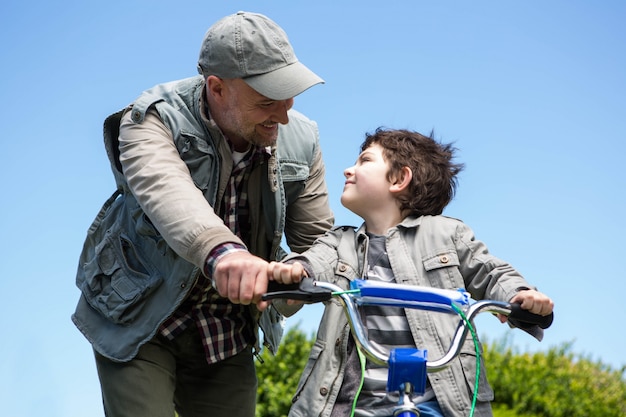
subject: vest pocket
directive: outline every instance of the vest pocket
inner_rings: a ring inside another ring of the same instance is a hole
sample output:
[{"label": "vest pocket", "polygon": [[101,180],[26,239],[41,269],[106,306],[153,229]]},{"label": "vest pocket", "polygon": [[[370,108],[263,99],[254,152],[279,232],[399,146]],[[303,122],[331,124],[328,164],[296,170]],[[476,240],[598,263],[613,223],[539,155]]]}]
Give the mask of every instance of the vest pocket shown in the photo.
[{"label": "vest pocket", "polygon": [[298,181],[304,181],[308,178],[310,170],[308,164],[304,162],[300,162],[292,161],[282,159],[280,160],[281,174],[282,180],[287,182]]},{"label": "vest pocket", "polygon": [[89,304],[97,311],[112,322],[118,324],[130,324],[140,312],[143,305],[142,300],[162,283],[162,278],[141,256],[137,249],[129,239],[118,230],[109,229],[101,243],[95,249],[94,257],[83,264],[84,280],[81,286],[81,290]]},{"label": "vest pocket", "polygon": [[281,179],[283,183],[285,191],[285,195],[288,203],[295,202],[305,188],[305,183],[309,175],[310,170],[308,164],[282,160],[280,161]]},{"label": "vest pocket", "polygon": [[216,156],[214,150],[208,145],[206,141],[193,134],[182,131],[176,141],[176,146],[181,157],[189,169],[194,183],[200,190],[205,191],[208,189],[212,176],[215,175],[215,164]]}]

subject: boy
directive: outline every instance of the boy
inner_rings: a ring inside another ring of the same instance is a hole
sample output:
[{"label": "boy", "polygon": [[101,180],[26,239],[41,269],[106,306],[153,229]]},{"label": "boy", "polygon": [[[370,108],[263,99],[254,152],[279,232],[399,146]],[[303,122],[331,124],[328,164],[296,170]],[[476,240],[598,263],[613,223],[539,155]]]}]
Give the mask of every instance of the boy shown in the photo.
[{"label": "boy", "polygon": [[[356,164],[344,172],[346,180],[340,203],[365,220],[361,228],[335,227],[304,253],[290,255],[285,263],[272,263],[269,270],[276,281],[287,283],[298,280],[303,273],[318,280],[329,281],[347,289],[351,279],[362,278],[450,289],[465,288],[474,299],[492,299],[521,303],[522,308],[541,315],[549,315],[554,307],[551,299],[532,288],[511,265],[491,255],[483,243],[475,239],[470,228],[460,221],[440,215],[454,195],[458,175],[464,165],[452,163],[455,149],[416,132],[378,129],[374,134],[367,135]],[[341,306],[332,302],[326,305],[315,343],[295,396],[289,416],[348,416],[360,382],[361,370],[357,353]],[[367,306],[364,311],[370,341],[388,348],[417,347],[428,350],[430,358],[441,358],[451,339],[457,324],[448,315],[411,309]],[[469,416],[474,387],[476,358],[471,337],[465,343],[460,356],[446,369],[428,376],[427,389],[423,396],[412,399],[423,416]],[[363,386],[356,405],[355,416],[391,416],[397,399],[385,394],[387,370],[367,362]],[[493,397],[482,363],[475,416],[492,416],[490,402]],[[542,330],[534,327],[528,330],[541,341]]]}]

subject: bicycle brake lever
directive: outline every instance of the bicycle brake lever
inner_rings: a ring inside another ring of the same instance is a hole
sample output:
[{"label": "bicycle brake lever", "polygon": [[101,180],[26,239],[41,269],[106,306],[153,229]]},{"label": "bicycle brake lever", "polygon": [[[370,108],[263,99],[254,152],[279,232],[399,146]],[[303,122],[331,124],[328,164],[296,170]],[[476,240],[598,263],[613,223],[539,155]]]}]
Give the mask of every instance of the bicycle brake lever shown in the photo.
[{"label": "bicycle brake lever", "polygon": [[298,300],[310,303],[320,302],[329,300],[332,296],[332,291],[325,288],[322,288],[314,285],[314,280],[311,278],[304,277],[300,283],[290,284],[282,284],[271,281],[268,284],[268,293],[262,295],[261,299],[265,301],[273,299],[287,299]]}]

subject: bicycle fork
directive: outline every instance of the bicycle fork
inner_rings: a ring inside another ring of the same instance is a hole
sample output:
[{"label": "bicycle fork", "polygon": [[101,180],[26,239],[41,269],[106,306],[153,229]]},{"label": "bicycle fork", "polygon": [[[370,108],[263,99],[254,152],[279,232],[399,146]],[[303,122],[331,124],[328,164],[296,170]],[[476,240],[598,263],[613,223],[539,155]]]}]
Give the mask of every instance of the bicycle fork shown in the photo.
[{"label": "bicycle fork", "polygon": [[420,413],[411,400],[411,395],[413,392],[413,388],[411,383],[405,383],[404,390],[400,392],[400,398],[398,406],[395,407],[393,411],[393,417],[419,417]]}]

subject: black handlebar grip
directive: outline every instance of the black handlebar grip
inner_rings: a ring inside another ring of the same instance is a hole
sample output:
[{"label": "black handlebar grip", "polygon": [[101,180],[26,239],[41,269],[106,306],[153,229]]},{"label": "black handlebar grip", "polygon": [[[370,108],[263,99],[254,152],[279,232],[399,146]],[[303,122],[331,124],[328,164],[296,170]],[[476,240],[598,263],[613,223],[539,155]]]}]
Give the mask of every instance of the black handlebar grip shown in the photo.
[{"label": "black handlebar grip", "polygon": [[310,303],[320,302],[329,300],[332,296],[332,292],[330,290],[313,285],[313,280],[310,278],[303,278],[300,283],[290,284],[281,284],[271,281],[268,284],[268,293],[262,295],[262,300],[265,301],[273,299],[285,299],[298,300]]},{"label": "black handlebar grip", "polygon": [[516,304],[511,304],[511,312],[508,317],[511,322],[517,326],[521,328],[526,328],[532,325],[538,325],[541,329],[546,329],[551,326],[554,317],[554,313],[544,316],[532,313],[527,310],[522,309],[520,304],[514,303]]},{"label": "black handlebar grip", "polygon": [[298,290],[300,285],[300,283],[285,284],[279,283],[275,281],[269,281],[268,284],[267,292],[268,294],[272,294],[277,292],[281,293],[287,291],[291,291]]}]

